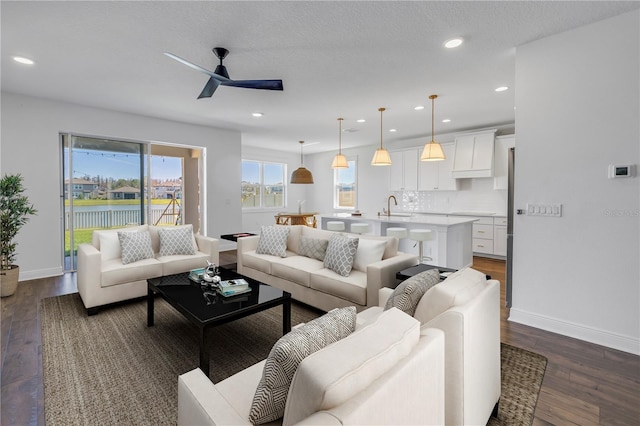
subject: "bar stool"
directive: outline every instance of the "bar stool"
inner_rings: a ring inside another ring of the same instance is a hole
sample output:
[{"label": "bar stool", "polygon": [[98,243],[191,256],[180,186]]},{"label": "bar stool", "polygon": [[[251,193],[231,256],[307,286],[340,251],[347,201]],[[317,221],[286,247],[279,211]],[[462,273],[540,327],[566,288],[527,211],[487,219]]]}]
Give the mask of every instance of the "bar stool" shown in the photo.
[{"label": "bar stool", "polygon": [[386,235],[389,236],[395,237],[399,239],[406,238],[408,234],[407,229],[402,227],[390,227],[386,229]]},{"label": "bar stool", "polygon": [[[419,246],[419,263],[422,263],[424,258],[423,253],[423,245],[424,241],[432,240],[433,238],[432,234],[432,230],[428,229],[411,229],[409,232],[409,237],[410,239],[418,242]],[[427,260],[433,260],[429,257],[426,257]]]},{"label": "bar stool", "polygon": [[345,229],[345,223],[341,221],[328,221],[327,224],[327,230],[334,231],[344,231]]},{"label": "bar stool", "polygon": [[350,227],[350,232],[352,233],[359,234],[363,234],[369,232],[369,224],[367,223],[361,223],[355,222],[357,223],[352,223]]}]

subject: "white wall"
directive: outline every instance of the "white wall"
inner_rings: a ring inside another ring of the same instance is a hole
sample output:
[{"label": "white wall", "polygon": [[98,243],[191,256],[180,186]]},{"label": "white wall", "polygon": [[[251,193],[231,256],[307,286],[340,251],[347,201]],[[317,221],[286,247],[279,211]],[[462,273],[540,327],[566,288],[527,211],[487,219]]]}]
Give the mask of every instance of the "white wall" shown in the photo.
[{"label": "white wall", "polygon": [[17,262],[21,267],[20,280],[57,275],[62,272],[62,260],[61,173],[59,132],[68,132],[124,139],[182,144],[206,148],[207,176],[206,188],[207,210],[205,223],[207,235],[215,237],[241,228],[239,187],[240,183],[240,164],[241,138],[238,132],[193,125],[18,95],[3,92],[1,102],[1,140],[0,159],[1,173],[21,173],[24,177],[28,196],[39,212],[22,230],[18,237],[18,253]]},{"label": "white wall", "polygon": [[639,164],[640,12],[636,11],[518,47],[516,57],[516,159],[515,208],[525,208],[526,203],[563,203],[562,218],[516,216],[514,234],[513,303],[510,320],[630,352],[640,354],[640,274],[639,177],[607,180],[608,164]]}]

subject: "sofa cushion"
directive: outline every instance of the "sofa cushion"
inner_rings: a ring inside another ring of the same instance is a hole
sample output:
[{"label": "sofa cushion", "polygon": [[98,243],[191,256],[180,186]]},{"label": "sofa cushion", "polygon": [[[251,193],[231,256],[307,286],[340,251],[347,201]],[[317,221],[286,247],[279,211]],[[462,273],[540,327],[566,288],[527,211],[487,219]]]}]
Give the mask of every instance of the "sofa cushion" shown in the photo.
[{"label": "sofa cushion", "polygon": [[141,231],[139,232],[118,232],[118,237],[120,242],[120,246],[122,254],[122,264],[127,264],[155,257],[152,248],[150,235],[148,231]]},{"label": "sofa cushion", "polygon": [[463,305],[481,292],[486,285],[486,275],[471,268],[466,268],[452,274],[444,281],[428,290],[423,296],[415,310],[414,317],[423,324],[426,323],[451,307]]},{"label": "sofa cushion", "polygon": [[107,287],[120,284],[133,282],[158,277],[163,275],[163,266],[157,259],[149,258],[133,263],[123,264],[120,258],[102,262],[100,274],[100,287]]},{"label": "sofa cushion", "polygon": [[286,257],[287,241],[287,237],[290,231],[290,228],[286,226],[262,226],[256,251],[257,254],[268,254],[281,257]]},{"label": "sofa cushion", "polygon": [[310,288],[344,299],[363,306],[367,304],[367,273],[360,271],[352,270],[349,276],[344,277],[326,268],[310,273]]},{"label": "sofa cushion", "polygon": [[306,287],[310,287],[310,272],[317,271],[323,269],[323,265],[322,261],[299,255],[295,255],[284,258],[276,258],[271,264],[271,274],[278,277],[297,283]]},{"label": "sofa cushion", "polygon": [[355,329],[356,311],[355,307],[348,307],[336,309],[293,330],[278,340],[272,349],[266,361],[262,377],[255,393],[249,415],[249,421],[254,424],[260,424],[275,420],[283,416],[289,388],[291,381],[300,362],[309,355],[351,334]]},{"label": "sofa cushion", "polygon": [[325,256],[328,245],[328,239],[320,239],[301,236],[300,241],[298,252],[299,256],[304,256],[322,261],[323,261]]},{"label": "sofa cushion", "polygon": [[335,407],[347,401],[355,395],[361,392],[377,379],[388,371],[396,367],[412,350],[417,345],[420,338],[420,325],[418,321],[396,309],[391,309],[380,314],[373,323],[357,330],[349,336],[322,350],[310,355],[302,361],[292,381],[283,424],[296,424],[315,412]]},{"label": "sofa cushion", "polygon": [[192,255],[180,255],[158,256],[155,258],[162,263],[163,269],[162,275],[170,275],[185,272],[194,269],[205,267],[210,259],[208,254],[198,251],[197,251]]},{"label": "sofa cushion", "polygon": [[432,287],[440,282],[439,270],[435,269],[431,269],[420,273],[405,280],[396,287],[390,297],[388,298],[384,309],[387,310],[393,307],[397,308],[411,316],[414,316],[415,310],[423,295]]},{"label": "sofa cushion", "polygon": [[92,245],[98,249],[101,253],[101,258],[103,261],[115,259],[120,259],[122,256],[120,245],[120,241],[118,237],[118,232],[131,232],[148,231],[148,225],[141,225],[139,226],[135,226],[124,228],[105,230],[97,230],[92,232]]},{"label": "sofa cushion", "polygon": [[161,227],[158,231],[160,242],[159,252],[160,256],[181,255],[195,255],[197,247],[194,238],[192,225],[189,225],[174,227]]},{"label": "sofa cushion", "polygon": [[382,258],[387,242],[383,240],[374,240],[361,238],[359,241],[357,250],[354,261],[353,268],[360,271],[366,272],[367,265],[380,261]]},{"label": "sofa cushion", "polygon": [[324,261],[324,266],[329,269],[343,276],[348,276],[353,266],[353,262],[357,251],[359,240],[358,238],[352,238],[337,234],[335,234],[330,237]]}]

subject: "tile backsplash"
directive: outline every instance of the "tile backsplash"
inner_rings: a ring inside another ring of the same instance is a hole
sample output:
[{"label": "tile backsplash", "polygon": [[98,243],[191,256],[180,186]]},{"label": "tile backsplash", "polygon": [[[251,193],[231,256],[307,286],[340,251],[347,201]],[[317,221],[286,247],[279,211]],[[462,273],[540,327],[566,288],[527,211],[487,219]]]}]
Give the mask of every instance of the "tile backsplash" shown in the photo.
[{"label": "tile backsplash", "polygon": [[481,179],[465,179],[461,181],[459,190],[455,191],[399,191],[393,192],[398,201],[398,209],[403,211],[444,213],[457,212],[489,212],[501,215],[506,215],[507,207],[507,192],[503,190],[493,190],[493,178],[485,178]]}]

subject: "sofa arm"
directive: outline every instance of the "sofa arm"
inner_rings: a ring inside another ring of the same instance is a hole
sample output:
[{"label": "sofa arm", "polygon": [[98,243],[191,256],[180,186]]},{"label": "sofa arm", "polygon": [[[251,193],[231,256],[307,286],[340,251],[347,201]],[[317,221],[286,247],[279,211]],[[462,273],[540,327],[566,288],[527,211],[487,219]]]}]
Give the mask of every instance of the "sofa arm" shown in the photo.
[{"label": "sofa arm", "polygon": [[384,287],[380,289],[379,288],[378,305],[379,307],[383,307],[384,308],[387,302],[387,301],[393,292],[394,290],[388,287]]},{"label": "sofa arm", "polygon": [[209,260],[215,264],[219,264],[219,240],[211,237],[205,236],[198,234],[194,234],[198,250],[209,255]]},{"label": "sofa arm", "polygon": [[178,425],[250,425],[249,421],[241,417],[218,391],[215,386],[203,372],[198,368],[178,376]]},{"label": "sofa arm", "polygon": [[394,285],[396,280],[395,274],[399,271],[418,264],[418,260],[417,256],[410,254],[398,252],[397,255],[368,265],[367,268],[367,296],[366,307],[378,306],[379,295],[378,293],[381,288]]},{"label": "sofa arm", "polygon": [[102,259],[100,251],[91,244],[87,243],[78,244],[77,255],[77,283],[78,291],[86,308],[90,308],[101,304],[96,298],[97,292],[91,290],[91,287],[101,287],[101,267]]},{"label": "sofa arm", "polygon": [[258,245],[259,239],[259,235],[253,236],[241,237],[237,239],[237,272],[243,275],[243,253],[256,249]]}]

